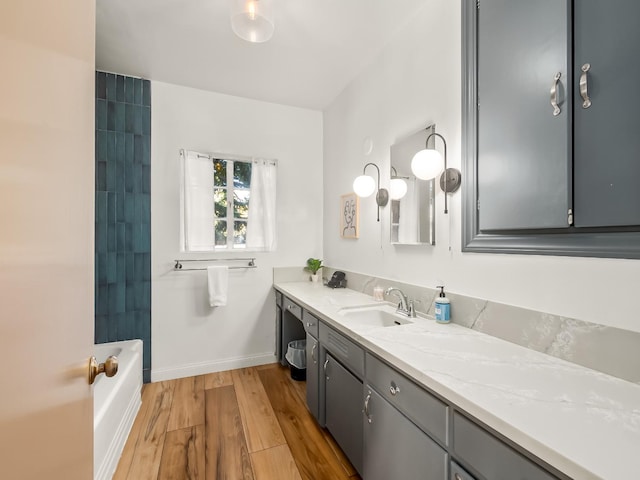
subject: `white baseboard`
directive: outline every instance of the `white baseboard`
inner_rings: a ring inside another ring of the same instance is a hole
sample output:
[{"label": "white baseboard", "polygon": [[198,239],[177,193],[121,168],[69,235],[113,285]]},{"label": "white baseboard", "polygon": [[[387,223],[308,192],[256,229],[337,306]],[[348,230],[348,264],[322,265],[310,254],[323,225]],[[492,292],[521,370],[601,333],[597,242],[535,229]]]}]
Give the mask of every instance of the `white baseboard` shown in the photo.
[{"label": "white baseboard", "polygon": [[190,364],[156,369],[152,368],[151,375],[151,381],[156,382],[216,372],[262,365],[276,362],[277,360],[273,353],[268,353],[246,357],[242,357]]}]

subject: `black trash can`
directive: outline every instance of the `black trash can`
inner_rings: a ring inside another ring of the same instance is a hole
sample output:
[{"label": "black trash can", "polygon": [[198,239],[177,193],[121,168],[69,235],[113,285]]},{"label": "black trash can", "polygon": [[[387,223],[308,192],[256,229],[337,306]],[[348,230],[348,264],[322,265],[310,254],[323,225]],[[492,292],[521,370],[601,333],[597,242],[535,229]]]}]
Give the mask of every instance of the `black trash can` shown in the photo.
[{"label": "black trash can", "polygon": [[288,343],[287,351],[285,356],[290,366],[290,370],[291,378],[298,381],[302,381],[306,380],[306,340],[296,340]]}]

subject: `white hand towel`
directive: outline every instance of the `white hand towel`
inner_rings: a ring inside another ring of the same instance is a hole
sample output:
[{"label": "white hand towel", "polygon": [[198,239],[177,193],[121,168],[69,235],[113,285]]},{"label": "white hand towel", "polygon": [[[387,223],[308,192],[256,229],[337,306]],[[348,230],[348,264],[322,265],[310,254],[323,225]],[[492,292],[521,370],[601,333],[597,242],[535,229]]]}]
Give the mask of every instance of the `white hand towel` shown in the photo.
[{"label": "white hand towel", "polygon": [[228,285],[228,266],[207,266],[209,302],[211,307],[224,306],[227,304]]}]

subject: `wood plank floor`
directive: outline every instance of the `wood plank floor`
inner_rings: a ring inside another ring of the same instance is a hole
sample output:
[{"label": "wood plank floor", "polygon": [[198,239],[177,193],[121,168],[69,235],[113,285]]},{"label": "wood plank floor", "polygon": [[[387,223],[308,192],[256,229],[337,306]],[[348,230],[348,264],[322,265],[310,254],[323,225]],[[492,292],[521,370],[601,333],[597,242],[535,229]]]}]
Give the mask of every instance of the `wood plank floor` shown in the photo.
[{"label": "wood plank floor", "polygon": [[276,364],[267,365],[149,384],[145,385],[142,395],[142,403],[113,480],[358,480],[361,479],[328,432],[318,426],[305,406],[305,383],[291,380],[288,369]]}]

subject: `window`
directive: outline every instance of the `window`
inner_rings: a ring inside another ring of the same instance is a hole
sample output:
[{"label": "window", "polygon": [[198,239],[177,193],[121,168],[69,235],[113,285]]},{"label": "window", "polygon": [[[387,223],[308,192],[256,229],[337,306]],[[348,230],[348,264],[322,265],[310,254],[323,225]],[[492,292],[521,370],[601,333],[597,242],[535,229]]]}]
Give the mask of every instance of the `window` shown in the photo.
[{"label": "window", "polygon": [[241,249],[246,247],[247,221],[248,221],[252,164],[248,161],[219,159],[213,159],[214,180],[213,185],[214,191],[213,195],[214,203],[214,219],[215,249]]},{"label": "window", "polygon": [[276,247],[276,178],[277,160],[251,159],[226,155],[212,155],[189,151],[181,151],[182,178],[181,218],[181,240],[182,250],[188,252],[248,250],[257,251],[273,251]]}]

